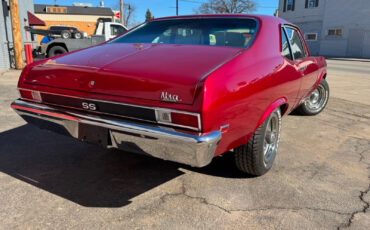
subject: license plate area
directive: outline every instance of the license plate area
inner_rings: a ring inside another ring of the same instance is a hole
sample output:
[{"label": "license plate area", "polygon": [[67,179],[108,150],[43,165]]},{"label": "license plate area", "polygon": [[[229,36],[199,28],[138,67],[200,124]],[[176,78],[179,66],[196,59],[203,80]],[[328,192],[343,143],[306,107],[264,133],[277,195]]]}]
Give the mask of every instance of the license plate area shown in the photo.
[{"label": "license plate area", "polygon": [[100,145],[105,147],[109,145],[110,143],[110,139],[109,130],[106,128],[101,127],[82,123],[79,123],[78,135],[78,139],[84,142],[86,142]]}]

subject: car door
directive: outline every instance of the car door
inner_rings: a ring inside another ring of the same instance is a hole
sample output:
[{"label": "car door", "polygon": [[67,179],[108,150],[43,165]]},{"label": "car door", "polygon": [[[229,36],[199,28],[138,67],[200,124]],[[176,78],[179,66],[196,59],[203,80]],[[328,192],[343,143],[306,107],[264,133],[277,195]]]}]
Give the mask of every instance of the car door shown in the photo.
[{"label": "car door", "polygon": [[301,89],[298,96],[300,99],[307,97],[312,91],[318,78],[318,72],[319,68],[316,62],[315,58],[310,56],[308,50],[301,34],[299,30],[295,27],[286,25],[284,28],[286,32],[290,45],[292,53],[294,64],[297,70],[302,76],[302,80]]},{"label": "car door", "polygon": [[284,93],[288,99],[289,103],[294,107],[300,100],[300,96],[302,81],[302,73],[299,71],[297,71],[296,64],[293,57],[291,48],[290,43],[285,32],[284,26],[280,28],[281,43],[281,55],[284,59],[284,67],[281,71],[281,73],[284,78],[284,83],[281,87],[281,93]]}]

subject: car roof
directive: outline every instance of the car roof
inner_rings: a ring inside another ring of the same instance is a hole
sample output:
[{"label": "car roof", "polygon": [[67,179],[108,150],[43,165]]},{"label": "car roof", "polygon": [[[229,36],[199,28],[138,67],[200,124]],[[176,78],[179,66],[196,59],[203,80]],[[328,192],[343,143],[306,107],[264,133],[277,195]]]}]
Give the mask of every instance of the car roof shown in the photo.
[{"label": "car roof", "polygon": [[243,17],[250,18],[255,18],[261,20],[259,21],[263,21],[267,20],[270,21],[274,21],[279,24],[290,24],[290,23],[283,19],[278,17],[268,15],[252,14],[203,14],[199,15],[189,15],[173,16],[157,18],[152,20],[153,21],[163,20],[172,19],[177,19],[196,18],[226,18],[224,17],[231,18],[239,18]]},{"label": "car roof", "polygon": [[49,27],[65,27],[78,28],[74,26],[63,25],[52,25]]}]

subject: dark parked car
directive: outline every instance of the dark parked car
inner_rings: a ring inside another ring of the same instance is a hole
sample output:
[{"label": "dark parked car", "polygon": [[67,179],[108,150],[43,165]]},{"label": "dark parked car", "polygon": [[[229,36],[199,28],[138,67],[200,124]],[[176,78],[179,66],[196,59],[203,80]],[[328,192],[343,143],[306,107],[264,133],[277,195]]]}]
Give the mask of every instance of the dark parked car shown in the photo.
[{"label": "dark parked car", "polygon": [[60,35],[62,38],[67,39],[72,37],[78,39],[83,38],[83,32],[79,31],[76,27],[70,26],[50,26],[49,30],[51,35]]}]

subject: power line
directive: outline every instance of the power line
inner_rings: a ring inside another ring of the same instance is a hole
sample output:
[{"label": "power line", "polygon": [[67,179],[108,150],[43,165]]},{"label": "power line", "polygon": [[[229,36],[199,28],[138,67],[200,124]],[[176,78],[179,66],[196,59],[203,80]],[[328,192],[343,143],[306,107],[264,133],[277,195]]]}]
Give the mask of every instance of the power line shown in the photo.
[{"label": "power line", "polygon": [[192,3],[201,4],[206,2],[202,2],[190,0],[178,0],[180,1],[190,3]]}]

